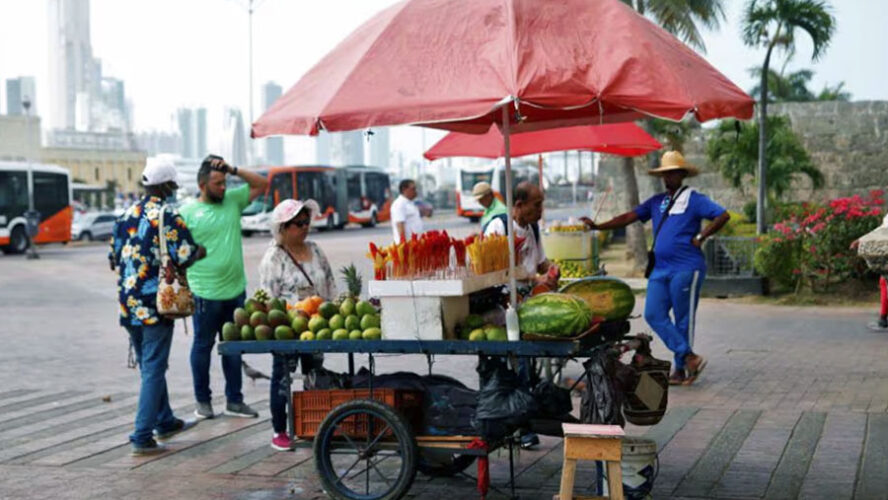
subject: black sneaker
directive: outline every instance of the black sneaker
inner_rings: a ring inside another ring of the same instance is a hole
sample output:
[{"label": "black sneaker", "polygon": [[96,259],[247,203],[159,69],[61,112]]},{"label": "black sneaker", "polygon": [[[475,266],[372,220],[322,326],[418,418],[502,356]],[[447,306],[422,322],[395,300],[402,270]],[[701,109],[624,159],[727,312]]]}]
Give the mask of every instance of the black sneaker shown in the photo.
[{"label": "black sneaker", "polygon": [[540,444],[540,440],[537,434],[533,433],[529,433],[521,436],[520,439],[520,445],[522,449],[530,449]]},{"label": "black sneaker", "polygon": [[135,456],[142,456],[158,454],[164,452],[165,448],[153,439],[149,439],[146,443],[132,443],[131,455]]},{"label": "black sneaker", "polygon": [[181,419],[176,419],[174,425],[168,430],[161,432],[157,430],[154,431],[154,436],[157,441],[164,441],[168,440],[177,434],[193,427],[197,424],[197,420],[190,420],[186,421]]},{"label": "black sneaker", "polygon": [[198,420],[207,419],[211,419],[215,417],[212,406],[210,402],[202,402],[198,401],[196,404],[196,408],[194,414]]},{"label": "black sneaker", "polygon": [[258,418],[258,412],[254,410],[249,406],[243,402],[237,403],[232,403],[228,402],[226,406],[225,413],[227,415],[238,417],[249,418]]},{"label": "black sneaker", "polygon": [[888,328],[888,317],[880,317],[877,323],[878,327],[883,328]]}]

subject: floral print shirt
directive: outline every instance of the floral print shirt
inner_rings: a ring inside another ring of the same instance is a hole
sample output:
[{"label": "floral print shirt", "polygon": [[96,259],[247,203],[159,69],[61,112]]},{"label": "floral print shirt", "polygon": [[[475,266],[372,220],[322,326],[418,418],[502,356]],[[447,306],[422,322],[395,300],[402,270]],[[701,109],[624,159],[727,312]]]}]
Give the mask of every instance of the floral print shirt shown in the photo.
[{"label": "floral print shirt", "polygon": [[[164,200],[158,197],[146,196],[128,209],[115,223],[110,243],[109,260],[114,263],[119,273],[118,287],[121,326],[155,325],[160,319],[156,311],[156,295],[159,281],[160,259],[158,223]],[[175,264],[181,266],[187,264],[196,252],[197,246],[183,220],[174,208],[168,206],[164,211],[164,226],[168,253]]]},{"label": "floral print shirt", "polygon": [[259,266],[260,281],[261,287],[268,291],[271,296],[285,299],[289,303],[294,303],[309,296],[316,295],[329,300],[335,299],[336,288],[334,276],[326,256],[316,243],[309,241],[305,243],[309,246],[312,257],[310,261],[299,262],[307,275],[311,278],[312,286],[290,257],[288,252],[273,242],[264,255]]}]

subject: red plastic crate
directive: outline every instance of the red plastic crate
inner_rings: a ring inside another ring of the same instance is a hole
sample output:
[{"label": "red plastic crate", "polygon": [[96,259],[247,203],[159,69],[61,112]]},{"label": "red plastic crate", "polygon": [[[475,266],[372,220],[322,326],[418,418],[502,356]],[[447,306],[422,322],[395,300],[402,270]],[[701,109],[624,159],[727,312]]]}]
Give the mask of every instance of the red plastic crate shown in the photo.
[{"label": "red plastic crate", "polygon": [[[293,391],[294,425],[295,435],[301,438],[313,438],[323,420],[332,409],[341,404],[356,399],[370,399],[370,393],[368,389],[336,389],[328,390]],[[422,391],[415,391],[384,388],[373,390],[373,399],[391,406],[400,412],[415,429],[422,424]],[[342,423],[341,429],[351,437],[366,437],[368,428],[368,418],[355,416],[349,418]],[[374,429],[382,429],[386,425],[378,418],[374,424]]]}]

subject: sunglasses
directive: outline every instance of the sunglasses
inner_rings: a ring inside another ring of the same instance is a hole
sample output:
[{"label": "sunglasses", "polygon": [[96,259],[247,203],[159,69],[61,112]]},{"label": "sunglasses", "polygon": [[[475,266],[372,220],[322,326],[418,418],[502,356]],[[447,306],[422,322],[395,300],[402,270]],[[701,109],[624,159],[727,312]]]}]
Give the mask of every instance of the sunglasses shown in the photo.
[{"label": "sunglasses", "polygon": [[312,222],[308,219],[302,219],[298,220],[292,220],[286,224],[288,227],[292,225],[297,227],[302,228],[309,226]]}]

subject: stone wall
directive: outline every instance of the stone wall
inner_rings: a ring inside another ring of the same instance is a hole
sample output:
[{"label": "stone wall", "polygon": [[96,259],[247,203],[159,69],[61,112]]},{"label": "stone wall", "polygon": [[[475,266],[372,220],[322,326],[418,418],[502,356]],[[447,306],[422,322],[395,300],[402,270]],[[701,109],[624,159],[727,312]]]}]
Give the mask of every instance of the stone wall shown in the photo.
[{"label": "stone wall", "polygon": [[[867,193],[870,189],[888,189],[888,101],[788,103],[771,105],[768,114],[789,116],[793,128],[802,140],[814,162],[825,175],[825,187],[814,191],[807,179],[797,182],[785,196],[786,200],[806,200],[823,201],[840,196]],[[705,129],[697,132],[684,147],[687,160],[701,169],[701,174],[687,182],[732,210],[740,211],[746,202],[755,199],[755,181],[750,178],[744,193],[730,186],[707,160],[705,154]],[[605,156],[600,163],[597,196],[610,185],[613,189],[599,220],[629,209],[625,195],[621,192],[624,181],[619,177],[623,172],[621,157]],[[658,180],[647,175],[647,158],[635,159],[637,177],[642,201],[662,189]]]}]

